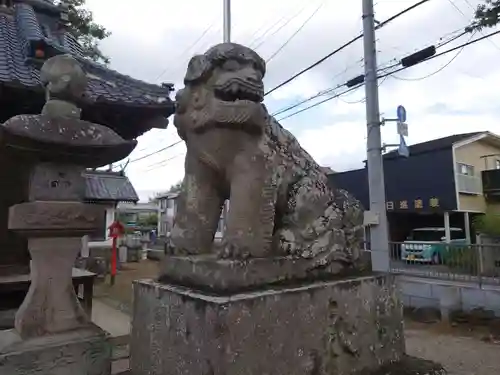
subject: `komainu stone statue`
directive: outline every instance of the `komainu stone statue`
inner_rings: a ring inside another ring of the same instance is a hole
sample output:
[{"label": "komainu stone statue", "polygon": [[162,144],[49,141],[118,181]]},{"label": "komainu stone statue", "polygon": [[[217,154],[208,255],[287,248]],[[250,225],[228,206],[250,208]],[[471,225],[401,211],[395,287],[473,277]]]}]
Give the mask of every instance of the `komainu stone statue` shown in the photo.
[{"label": "komainu stone statue", "polygon": [[[178,93],[174,123],[187,146],[185,176],[171,239],[173,253],[164,257],[158,279],[137,280],[134,285],[134,313],[131,332],[130,367],[134,375],[169,374],[332,375],[446,374],[441,366],[406,357],[402,310],[394,275],[366,273],[361,257],[362,208],[347,192],[330,188],[325,173],[291,134],[280,126],[268,113],[263,103],[265,63],[254,51],[238,44],[224,43],[211,48],[203,55],[192,57],[185,78],[185,88]],[[223,203],[228,198],[230,204],[222,246],[212,246]]]},{"label": "komainu stone statue", "polygon": [[296,258],[308,261],[308,268],[323,268],[334,264],[337,271],[355,267],[359,260],[362,236],[362,211],[358,202],[345,191],[329,188],[326,173],[300,145],[295,137],[270,116],[262,102],[264,98],[263,80],[266,69],[265,62],[255,51],[236,43],[223,43],[210,48],[205,54],[195,56],[190,60],[184,80],[185,88],[177,93],[177,109],[174,120],[179,135],[186,142],[185,176],[171,239],[175,254],[197,254],[210,253],[224,200],[229,199],[230,205],[222,247],[217,253],[218,258],[239,259],[278,257]]}]

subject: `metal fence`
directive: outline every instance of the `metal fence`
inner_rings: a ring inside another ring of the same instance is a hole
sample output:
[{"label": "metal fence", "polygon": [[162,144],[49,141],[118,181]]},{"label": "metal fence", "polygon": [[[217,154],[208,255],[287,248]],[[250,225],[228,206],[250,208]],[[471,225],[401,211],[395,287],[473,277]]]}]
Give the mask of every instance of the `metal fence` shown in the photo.
[{"label": "metal fence", "polygon": [[500,285],[500,245],[473,244],[469,245],[438,243],[390,243],[391,272],[399,274],[459,281],[476,282],[480,284],[489,284]]}]

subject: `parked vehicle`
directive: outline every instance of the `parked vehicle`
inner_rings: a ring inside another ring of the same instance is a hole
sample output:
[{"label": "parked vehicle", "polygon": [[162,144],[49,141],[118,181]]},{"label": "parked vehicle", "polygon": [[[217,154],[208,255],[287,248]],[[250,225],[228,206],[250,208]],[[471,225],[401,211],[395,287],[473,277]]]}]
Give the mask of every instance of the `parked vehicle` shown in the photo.
[{"label": "parked vehicle", "polygon": [[407,239],[401,246],[401,259],[408,262],[415,262],[441,264],[446,257],[446,253],[452,246],[461,246],[466,245],[466,240],[462,229],[458,228],[450,228],[450,243],[446,244],[445,228],[441,227],[425,227],[413,229]]}]

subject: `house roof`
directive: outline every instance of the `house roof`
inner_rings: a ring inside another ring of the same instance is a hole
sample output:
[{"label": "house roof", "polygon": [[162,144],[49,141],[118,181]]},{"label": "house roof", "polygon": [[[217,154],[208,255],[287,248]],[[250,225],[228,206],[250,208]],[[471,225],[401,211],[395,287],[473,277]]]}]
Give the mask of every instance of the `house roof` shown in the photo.
[{"label": "house roof", "polygon": [[152,203],[133,203],[135,204],[127,203],[119,203],[117,207],[117,211],[127,213],[139,213],[156,212],[158,211],[158,207],[156,204]]},{"label": "house roof", "polygon": [[89,103],[120,104],[160,110],[167,117],[174,113],[174,104],[169,96],[173,89],[172,85],[160,86],[143,82],[109,69],[102,65],[95,63],[84,57],[81,46],[72,34],[63,29],[55,31],[54,25],[54,17],[39,14],[34,10],[41,11],[40,5],[49,3],[42,0],[25,0],[14,5],[13,15],[0,12],[0,84],[37,89],[43,94],[40,78],[40,64],[33,60],[36,47],[44,46],[52,54],[69,53],[80,62],[89,79],[89,83],[85,98]]},{"label": "house roof", "polygon": [[155,197],[158,199],[173,199],[178,197],[180,193],[178,192],[180,191],[174,191],[172,192],[167,192],[160,194],[159,194]]},{"label": "house roof", "polygon": [[[416,144],[409,146],[410,155],[420,154],[453,147],[454,144],[472,137],[485,133],[486,132],[473,132],[469,133],[465,133],[454,135],[449,136],[428,141]],[[400,157],[396,149],[385,154],[384,155],[384,159],[392,159]]]},{"label": "house roof", "polygon": [[119,172],[97,171],[85,171],[84,176],[86,185],[85,194],[85,200],[90,201],[102,201],[125,202],[135,202],[139,201],[138,195],[130,181],[126,176]]}]

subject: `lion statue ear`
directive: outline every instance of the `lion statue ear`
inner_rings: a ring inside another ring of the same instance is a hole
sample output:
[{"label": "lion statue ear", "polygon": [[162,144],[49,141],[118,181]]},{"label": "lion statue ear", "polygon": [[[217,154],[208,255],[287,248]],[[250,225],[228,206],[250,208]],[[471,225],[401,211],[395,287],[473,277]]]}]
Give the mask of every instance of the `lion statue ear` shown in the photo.
[{"label": "lion statue ear", "polygon": [[210,62],[205,55],[194,55],[188,63],[188,67],[184,79],[184,84],[190,83],[194,83],[202,79],[210,72],[211,66]]}]

